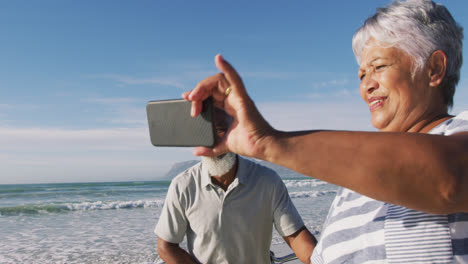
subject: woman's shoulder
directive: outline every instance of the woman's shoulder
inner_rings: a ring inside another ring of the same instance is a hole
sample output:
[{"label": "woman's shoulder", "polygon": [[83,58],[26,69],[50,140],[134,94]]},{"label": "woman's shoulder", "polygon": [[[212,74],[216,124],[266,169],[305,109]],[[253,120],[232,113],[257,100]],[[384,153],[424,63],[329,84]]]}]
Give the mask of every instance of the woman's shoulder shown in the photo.
[{"label": "woman's shoulder", "polygon": [[468,120],[468,110],[464,110],[466,111],[462,111],[455,115],[454,119],[461,120]]},{"label": "woman's shoulder", "polygon": [[448,124],[447,128],[448,134],[452,134],[462,132],[468,131],[468,111],[463,111],[459,113],[458,113],[455,117],[450,120],[452,121]]},{"label": "woman's shoulder", "polygon": [[452,118],[442,123],[433,129],[430,133],[433,134],[444,135],[446,136],[462,132],[467,132],[468,130],[468,111],[461,111]]}]

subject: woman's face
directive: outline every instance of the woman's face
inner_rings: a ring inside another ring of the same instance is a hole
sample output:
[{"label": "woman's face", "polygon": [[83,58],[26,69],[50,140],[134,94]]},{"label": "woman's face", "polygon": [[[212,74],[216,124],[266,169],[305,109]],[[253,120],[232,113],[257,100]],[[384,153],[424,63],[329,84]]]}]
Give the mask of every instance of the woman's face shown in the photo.
[{"label": "woman's face", "polygon": [[371,120],[373,126],[382,131],[413,131],[418,123],[429,117],[432,113],[433,101],[435,90],[429,87],[429,74],[424,70],[417,72],[413,79],[412,74],[412,58],[404,52],[394,47],[386,48],[375,44],[375,41],[371,40],[363,51],[361,59],[361,63],[358,74],[361,80],[360,89],[361,96],[368,105],[371,113]]}]

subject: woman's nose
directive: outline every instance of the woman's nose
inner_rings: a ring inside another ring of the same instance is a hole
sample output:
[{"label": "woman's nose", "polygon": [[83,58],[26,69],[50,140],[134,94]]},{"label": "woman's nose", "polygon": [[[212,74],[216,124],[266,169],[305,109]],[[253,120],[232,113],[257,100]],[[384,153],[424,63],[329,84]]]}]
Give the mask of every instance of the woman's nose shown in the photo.
[{"label": "woman's nose", "polygon": [[370,94],[379,88],[379,83],[374,79],[372,75],[368,76],[365,76],[361,82],[360,87],[361,93],[364,94]]}]

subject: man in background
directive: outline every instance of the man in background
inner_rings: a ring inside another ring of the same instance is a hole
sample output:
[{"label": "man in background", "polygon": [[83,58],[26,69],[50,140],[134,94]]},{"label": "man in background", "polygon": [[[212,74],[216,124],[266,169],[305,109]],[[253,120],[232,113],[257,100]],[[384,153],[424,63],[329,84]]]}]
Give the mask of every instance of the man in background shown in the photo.
[{"label": "man in background", "polygon": [[[312,234],[308,231],[290,198],[285,185],[277,173],[270,169],[257,164],[233,153],[227,153],[214,157],[203,157],[201,162],[180,174],[172,180],[155,232],[158,237],[158,254],[167,263],[270,263],[270,249],[273,225],[303,263],[310,263],[310,257],[316,242]],[[218,139],[222,140],[232,120],[223,110],[215,108],[214,119]],[[178,245],[187,236],[187,252]]]}]

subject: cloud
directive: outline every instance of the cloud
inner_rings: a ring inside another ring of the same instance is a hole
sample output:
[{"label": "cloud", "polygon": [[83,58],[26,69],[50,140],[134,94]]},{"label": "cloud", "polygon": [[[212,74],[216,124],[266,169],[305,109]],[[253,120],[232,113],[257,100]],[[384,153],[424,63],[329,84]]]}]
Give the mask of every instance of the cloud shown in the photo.
[{"label": "cloud", "polygon": [[302,77],[307,76],[307,73],[287,72],[270,72],[266,71],[260,72],[250,71],[252,72],[248,72],[242,73],[243,78],[244,77],[250,78],[271,79],[273,80],[278,79],[296,79]]},{"label": "cloud", "polygon": [[185,89],[185,85],[184,84],[177,81],[165,78],[153,77],[155,78],[139,78],[131,77],[119,76],[114,79],[121,83],[131,85],[139,85],[154,84],[161,85],[170,86],[181,89]]},{"label": "cloud", "polygon": [[345,88],[343,89],[337,90],[333,90],[331,91],[327,89],[323,89],[317,90],[313,92],[305,94],[303,98],[316,99],[326,99],[332,101],[346,101],[347,99],[356,100],[356,101],[360,100],[358,91],[352,90]]},{"label": "cloud", "polygon": [[85,99],[84,101],[88,102],[101,104],[106,105],[114,105],[129,104],[138,102],[141,101],[135,98],[114,98],[110,97],[112,98],[95,98]]},{"label": "cloud", "polygon": [[192,153],[192,148],[165,148],[152,146],[150,142],[147,127],[133,128],[103,129],[71,130],[56,128],[26,128],[0,127],[0,184],[48,182],[106,181],[129,180],[139,179],[154,180],[164,175],[175,162],[183,161],[195,158]]},{"label": "cloud", "polygon": [[18,109],[27,110],[36,110],[40,108],[42,106],[39,104],[23,103],[17,104],[19,103],[16,103],[12,104],[0,104],[0,111],[3,110],[14,110]]},{"label": "cloud", "polygon": [[[74,155],[69,153],[40,155],[36,153],[26,154],[0,154],[0,170],[2,173],[0,176],[0,184],[30,183],[53,182],[68,182],[101,181],[156,180],[168,172],[174,161],[172,160],[162,159],[156,151],[150,152],[147,151],[140,154],[121,152],[114,154],[110,153],[104,154],[100,153],[96,154],[90,153],[86,155]],[[185,160],[192,159],[191,155],[181,155],[177,155]],[[173,152],[170,156],[174,158]]]},{"label": "cloud", "polygon": [[332,87],[343,86],[347,85],[350,83],[349,79],[345,78],[346,79],[337,79],[324,81],[320,82],[316,82],[312,84],[312,87],[316,89],[324,88],[328,87]]},{"label": "cloud", "polygon": [[146,147],[149,141],[149,136],[146,128],[97,129],[79,130],[68,130],[57,128],[22,128],[0,127],[0,144],[2,147],[1,151],[22,151],[45,152],[74,151],[81,150],[137,150]]},{"label": "cloud", "polygon": [[94,75],[88,75],[87,78],[98,79],[108,79],[113,80],[122,85],[160,85],[174,87],[180,89],[185,90],[185,84],[180,81],[180,77],[172,77],[174,78],[166,77],[150,77],[142,78],[125,75],[113,74],[96,74]]},{"label": "cloud", "polygon": [[324,129],[335,130],[375,131],[370,122],[370,115],[366,106],[358,103],[349,103],[344,100],[341,102],[319,103],[310,101],[294,102],[270,102],[258,104],[259,109],[265,117],[275,128],[288,131],[299,130]]},{"label": "cloud", "polygon": [[[147,126],[142,124],[134,128],[112,128],[72,129],[33,127],[28,128],[8,127],[0,127],[0,172],[0,184],[13,183],[91,181],[105,181],[143,179],[156,179],[163,176],[171,167],[174,163],[198,158],[192,155],[192,148],[167,148],[155,147],[151,145]],[[294,130],[323,129],[372,130],[365,106],[352,103],[316,103],[308,101],[298,102],[275,102],[257,103],[258,107],[268,121],[276,128],[289,131]],[[132,98],[101,98],[95,102],[105,103],[134,102]],[[117,117],[114,121],[121,124],[127,122],[138,123],[142,119],[126,119],[122,117]]]},{"label": "cloud", "polygon": [[144,125],[148,124],[148,121],[145,119],[131,119],[121,118],[117,118],[109,121],[112,124],[129,125]]},{"label": "cloud", "polygon": [[[144,110],[131,106],[139,100],[134,98],[96,98],[89,101],[107,105],[115,110],[115,115],[105,122],[123,125],[127,127],[114,128],[69,129],[36,127],[25,128],[11,127],[0,127],[0,179],[0,183],[78,181],[129,180],[135,178],[155,179],[164,175],[174,163],[197,158],[192,155],[192,148],[156,148],[151,145]],[[346,130],[377,131],[371,126],[369,110],[356,94],[344,89],[326,97],[319,94],[320,100],[309,99],[305,96],[299,101],[256,102],[258,108],[270,124],[275,128],[286,131],[305,130]],[[453,110],[466,110],[467,105],[460,95],[466,93],[465,87],[461,85],[458,90],[459,106]],[[127,124],[137,124],[135,128],[128,128]]]},{"label": "cloud", "polygon": [[5,109],[9,109],[13,108],[13,106],[8,104],[0,104],[0,110]]},{"label": "cloud", "polygon": [[89,98],[82,101],[98,104],[105,106],[111,117],[107,117],[106,119],[101,121],[106,124],[110,124],[131,125],[143,126],[147,124],[146,114],[144,105],[145,105],[147,100],[140,99],[136,98],[126,97],[121,98],[115,97],[111,97],[107,98]]},{"label": "cloud", "polygon": [[[220,72],[217,70],[190,70],[183,73],[183,75],[187,80],[188,81],[192,82],[196,82],[200,81],[209,76],[215,75],[216,74]],[[181,76],[178,77],[181,78]]]}]

